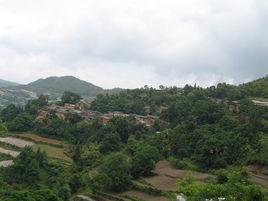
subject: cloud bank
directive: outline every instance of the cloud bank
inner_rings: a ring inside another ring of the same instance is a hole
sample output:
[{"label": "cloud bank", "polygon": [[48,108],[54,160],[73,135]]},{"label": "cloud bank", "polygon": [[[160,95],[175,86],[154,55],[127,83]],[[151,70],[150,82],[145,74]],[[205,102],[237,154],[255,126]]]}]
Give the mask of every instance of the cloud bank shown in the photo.
[{"label": "cloud bank", "polygon": [[29,82],[41,77],[68,75],[73,75],[106,88],[119,87],[127,87],[131,88],[140,87],[146,84],[150,86],[167,85],[183,86],[187,83],[207,86],[224,81],[235,84],[264,76],[268,73],[268,2],[264,0],[228,0],[224,1],[206,0],[189,0],[185,1],[171,0],[137,0],[133,1],[113,0],[29,0],[25,1],[17,0],[0,0],[0,78],[25,83]]}]

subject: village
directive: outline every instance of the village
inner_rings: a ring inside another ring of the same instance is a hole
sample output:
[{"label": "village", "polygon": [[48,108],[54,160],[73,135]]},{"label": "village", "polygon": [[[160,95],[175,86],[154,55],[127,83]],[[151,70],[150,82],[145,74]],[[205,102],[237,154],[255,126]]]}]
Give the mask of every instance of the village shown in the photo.
[{"label": "village", "polygon": [[68,122],[71,115],[77,115],[81,117],[86,120],[90,120],[99,119],[102,124],[106,124],[114,117],[132,117],[136,120],[137,124],[140,124],[149,127],[153,126],[155,121],[158,117],[157,116],[149,115],[145,116],[136,114],[126,114],[119,111],[115,111],[103,114],[99,112],[93,111],[89,109],[89,104],[82,100],[79,103],[75,104],[67,104],[61,105],[53,102],[49,103],[49,105],[41,110],[38,115],[36,119],[37,121],[41,121],[43,120],[53,112],[54,112],[57,117],[63,120]]}]

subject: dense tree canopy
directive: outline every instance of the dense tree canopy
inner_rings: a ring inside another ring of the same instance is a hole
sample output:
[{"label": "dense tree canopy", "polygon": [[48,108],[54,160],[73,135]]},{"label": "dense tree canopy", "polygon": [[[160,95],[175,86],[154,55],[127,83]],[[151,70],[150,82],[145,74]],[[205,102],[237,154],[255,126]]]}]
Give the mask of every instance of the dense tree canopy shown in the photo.
[{"label": "dense tree canopy", "polygon": [[67,103],[70,104],[75,104],[79,102],[82,98],[79,94],[74,93],[70,91],[65,91],[62,96],[61,99],[63,105]]},{"label": "dense tree canopy", "polygon": [[[11,105],[1,111],[0,116],[1,120],[0,129],[6,131],[5,126],[11,131],[32,131],[63,140],[72,145],[70,149],[73,162],[69,168],[65,166],[53,163],[40,151],[34,152],[29,148],[24,149],[19,157],[14,160],[14,165],[7,169],[4,174],[0,172],[0,182],[5,190],[0,190],[0,198],[7,197],[7,201],[16,200],[19,196],[21,200],[68,200],[71,195],[82,189],[113,191],[119,192],[129,189],[132,185],[132,180],[150,176],[157,162],[162,159],[170,160],[179,168],[207,171],[238,165],[246,165],[251,162],[264,165],[268,163],[267,150],[264,146],[262,139],[268,131],[268,107],[256,106],[251,100],[252,96],[266,97],[264,87],[267,77],[247,85],[235,86],[223,83],[216,86],[205,89],[195,86],[186,85],[183,89],[173,87],[169,88],[162,86],[157,89],[147,87],[131,90],[124,90],[117,94],[98,95],[91,105],[91,109],[99,112],[120,111],[126,113],[132,113],[131,117],[116,116],[110,119],[107,123],[103,123],[97,118],[88,121],[79,116],[71,116],[66,120],[60,118],[53,112],[46,110],[48,102],[47,96],[41,96],[36,100],[29,101],[27,105],[23,108]],[[179,183],[179,190],[187,195],[190,200],[198,200],[220,197],[223,192],[229,191],[230,196],[237,198],[237,191],[241,196],[241,200],[262,200],[263,194],[259,188],[240,178],[240,172],[235,172],[220,178],[221,182],[216,183],[196,184],[192,178],[187,178]],[[145,126],[137,122],[134,116],[138,115],[154,115],[158,117],[153,126]],[[65,92],[62,97],[62,103],[74,104],[80,101],[81,97],[71,92]],[[40,122],[36,118],[41,109],[50,112]],[[12,184],[24,187],[16,189]]]}]

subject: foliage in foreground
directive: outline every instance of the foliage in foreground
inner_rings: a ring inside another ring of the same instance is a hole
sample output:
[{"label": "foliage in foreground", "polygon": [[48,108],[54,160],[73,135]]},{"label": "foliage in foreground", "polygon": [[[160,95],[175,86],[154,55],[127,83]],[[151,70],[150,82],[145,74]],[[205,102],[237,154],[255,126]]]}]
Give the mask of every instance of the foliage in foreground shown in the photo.
[{"label": "foliage in foreground", "polygon": [[214,201],[218,200],[220,198],[226,198],[223,200],[230,201],[262,201],[266,200],[265,195],[261,188],[255,185],[249,183],[246,177],[246,172],[238,170],[234,170],[225,175],[226,179],[218,180],[218,183],[202,183],[204,184],[197,183],[195,178],[190,174],[186,177],[178,182],[178,188],[179,192],[187,196],[187,201],[195,201],[206,200],[206,199]]}]

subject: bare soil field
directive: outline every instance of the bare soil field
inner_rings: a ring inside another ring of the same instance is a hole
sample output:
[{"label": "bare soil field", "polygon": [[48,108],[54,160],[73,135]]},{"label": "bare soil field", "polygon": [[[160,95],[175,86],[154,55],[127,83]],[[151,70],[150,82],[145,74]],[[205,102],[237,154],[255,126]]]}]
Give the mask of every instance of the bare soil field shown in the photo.
[{"label": "bare soil field", "polygon": [[33,150],[36,151],[37,151],[39,147],[41,149],[39,150],[46,152],[48,156],[52,158],[57,159],[68,161],[72,161],[72,159],[66,155],[64,148],[60,148],[47,145],[43,144],[36,144],[33,146]]},{"label": "bare soil field", "polygon": [[35,142],[42,142],[53,145],[63,145],[63,143],[61,141],[53,139],[40,136],[36,134],[30,133],[24,133],[20,134],[17,134],[17,136],[21,136],[25,138],[27,138]]},{"label": "bare soil field", "polygon": [[[175,190],[176,188],[176,181],[185,177],[190,172],[186,170],[181,170],[172,168],[170,162],[166,161],[161,161],[156,164],[156,168],[153,172],[158,175],[147,178],[144,180],[153,186],[161,190]],[[203,173],[191,171],[191,174],[200,182],[204,182],[211,175]]]},{"label": "bare soil field", "polygon": [[20,148],[23,148],[27,146],[33,146],[34,144],[35,143],[24,140],[19,139],[11,137],[1,137],[0,140],[0,142],[3,142],[9,144],[14,145]]},{"label": "bare soil field", "polygon": [[133,191],[127,191],[123,193],[119,194],[122,196],[128,196],[134,198],[136,198],[148,201],[169,201],[169,199],[165,197],[159,196],[153,196],[143,192],[137,191],[131,190]]},{"label": "bare soil field", "polygon": [[9,155],[13,157],[17,157],[20,153],[20,152],[9,150],[5,149],[0,147],[0,153]]}]

